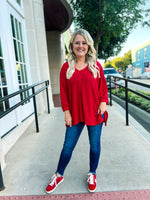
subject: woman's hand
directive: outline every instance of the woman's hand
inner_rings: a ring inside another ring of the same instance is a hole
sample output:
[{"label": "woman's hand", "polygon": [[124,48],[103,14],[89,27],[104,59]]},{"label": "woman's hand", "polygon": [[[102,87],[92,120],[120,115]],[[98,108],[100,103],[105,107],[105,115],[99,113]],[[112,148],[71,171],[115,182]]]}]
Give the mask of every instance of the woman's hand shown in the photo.
[{"label": "woman's hand", "polygon": [[71,114],[69,110],[66,110],[65,113],[65,121],[66,125],[72,127],[72,119]]},{"label": "woman's hand", "polygon": [[106,102],[101,102],[98,109],[98,115],[100,112],[101,115],[105,113],[104,112],[108,109],[107,108]]}]

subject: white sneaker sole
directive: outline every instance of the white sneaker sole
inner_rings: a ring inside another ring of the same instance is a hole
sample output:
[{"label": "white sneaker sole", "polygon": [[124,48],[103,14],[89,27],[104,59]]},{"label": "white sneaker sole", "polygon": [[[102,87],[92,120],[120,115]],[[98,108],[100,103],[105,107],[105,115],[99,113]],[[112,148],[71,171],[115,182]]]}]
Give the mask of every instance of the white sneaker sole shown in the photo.
[{"label": "white sneaker sole", "polygon": [[93,190],[88,189],[89,192],[94,193],[96,190],[97,189]]},{"label": "white sneaker sole", "polygon": [[61,184],[64,180],[63,178],[56,186],[54,189],[48,192],[48,191],[45,192],[49,194],[52,193],[57,187],[57,186]]}]

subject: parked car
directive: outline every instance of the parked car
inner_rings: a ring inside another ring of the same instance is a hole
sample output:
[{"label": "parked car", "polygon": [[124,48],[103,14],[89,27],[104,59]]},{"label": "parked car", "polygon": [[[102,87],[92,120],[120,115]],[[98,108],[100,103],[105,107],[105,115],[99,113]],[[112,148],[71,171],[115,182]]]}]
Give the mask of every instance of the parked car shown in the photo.
[{"label": "parked car", "polygon": [[150,72],[145,72],[139,76],[141,77],[139,78],[145,79],[149,79],[150,77]]},{"label": "parked car", "polygon": [[[123,80],[119,79],[122,78],[123,78],[123,76],[117,72],[115,68],[103,68],[104,75],[106,79],[108,89],[110,87],[109,84],[108,74],[109,75],[113,75],[117,77],[116,79],[118,79],[116,81],[117,83],[122,85],[123,84]],[[111,86],[113,89],[115,86],[115,84],[112,83]],[[115,81],[115,78],[112,78],[113,81]]]}]

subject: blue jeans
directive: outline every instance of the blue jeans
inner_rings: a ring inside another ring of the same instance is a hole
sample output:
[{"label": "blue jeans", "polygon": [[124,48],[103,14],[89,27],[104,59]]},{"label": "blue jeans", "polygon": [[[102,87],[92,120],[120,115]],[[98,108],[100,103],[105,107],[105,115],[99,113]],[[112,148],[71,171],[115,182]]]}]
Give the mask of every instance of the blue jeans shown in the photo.
[{"label": "blue jeans", "polygon": [[[65,170],[71,158],[72,154],[73,151],[77,143],[83,129],[85,125],[84,122],[81,122],[71,127],[67,127],[66,130],[65,140],[64,143],[62,151],[60,157],[56,173],[59,173],[62,177],[63,175]],[[92,126],[87,125],[89,139],[90,147],[90,168],[89,172],[96,174],[96,171],[99,161],[101,149],[101,133],[103,122],[101,124]]]}]

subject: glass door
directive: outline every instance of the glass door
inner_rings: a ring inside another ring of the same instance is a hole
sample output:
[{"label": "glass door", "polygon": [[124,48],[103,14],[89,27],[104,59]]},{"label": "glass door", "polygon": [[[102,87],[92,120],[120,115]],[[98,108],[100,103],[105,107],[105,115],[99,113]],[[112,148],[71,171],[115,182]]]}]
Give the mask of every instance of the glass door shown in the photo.
[{"label": "glass door", "polygon": [[[12,41],[14,50],[15,58],[15,69],[17,73],[17,77],[18,87],[19,89],[23,89],[29,86],[30,83],[31,85],[30,77],[29,79],[30,75],[29,65],[26,58],[28,54],[25,42],[25,32],[23,24],[23,20],[22,20],[13,12],[11,12],[10,15],[11,29],[12,37]],[[31,101],[33,100],[28,100],[28,101],[18,108],[18,120],[21,121],[23,120],[30,115],[33,111],[32,103]],[[20,100],[22,100],[28,97],[29,95],[29,91],[27,91],[20,95]]]},{"label": "glass door", "polygon": [[[22,4],[20,3],[23,1],[14,1],[14,4],[9,0],[0,6],[0,25],[1,23],[0,30],[0,98],[17,91],[18,89],[23,89],[31,84],[30,67],[29,68],[28,52],[26,38],[25,24],[24,20]],[[0,136],[3,136],[12,129],[17,126],[25,119],[33,113],[33,107],[32,100],[28,100],[27,102],[23,104],[13,111],[8,114],[0,120]],[[24,93],[21,95],[17,95],[14,99],[14,97],[9,100],[4,102],[0,104],[0,112],[2,112],[25,98],[29,96],[30,91]]]}]

